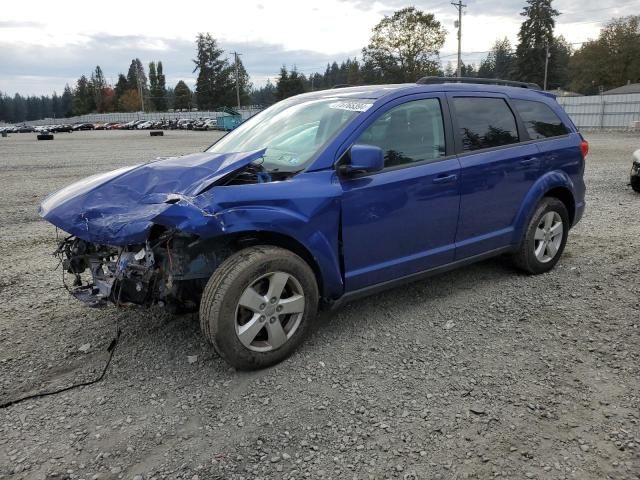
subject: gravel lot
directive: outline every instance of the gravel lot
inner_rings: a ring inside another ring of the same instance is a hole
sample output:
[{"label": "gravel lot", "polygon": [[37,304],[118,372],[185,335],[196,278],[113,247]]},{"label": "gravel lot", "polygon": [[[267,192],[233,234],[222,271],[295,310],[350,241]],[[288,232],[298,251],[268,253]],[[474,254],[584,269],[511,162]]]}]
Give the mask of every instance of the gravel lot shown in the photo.
[{"label": "gravel lot", "polygon": [[554,272],[533,278],[515,272],[506,259],[495,259],[366,299],[320,318],[309,340],[292,358],[269,370],[250,373],[233,372],[202,339],[196,317],[173,317],[159,310],[86,309],[61,289],[61,270],[54,270],[55,229],[37,217],[36,206],[46,194],[84,176],[159,156],[201,151],[216,137],[210,132],[167,132],[165,137],[150,138],[148,132],[105,132],[58,133],[53,142],[37,142],[31,133],[0,138],[0,233],[4,254],[0,277],[0,403],[25,394],[93,378],[104,366],[117,321],[124,331],[108,374],[102,382],[56,395],[27,401],[0,410],[0,479],[103,479],[380,478],[421,479],[508,478],[569,479],[640,478],[640,197],[627,186],[631,152],[640,146],[640,138],[615,134],[588,134],[592,150],[587,162],[588,210],[582,223],[572,231],[564,256]]}]

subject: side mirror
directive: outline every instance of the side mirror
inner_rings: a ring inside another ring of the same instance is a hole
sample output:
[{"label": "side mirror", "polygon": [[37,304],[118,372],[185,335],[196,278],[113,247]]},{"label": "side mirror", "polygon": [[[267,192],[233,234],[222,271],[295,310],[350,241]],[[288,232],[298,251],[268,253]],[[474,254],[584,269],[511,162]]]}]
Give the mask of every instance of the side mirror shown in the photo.
[{"label": "side mirror", "polygon": [[360,144],[356,144],[351,147],[349,154],[350,162],[339,167],[339,173],[346,176],[350,176],[360,174],[373,173],[381,171],[384,167],[384,153],[382,149],[376,146]]}]

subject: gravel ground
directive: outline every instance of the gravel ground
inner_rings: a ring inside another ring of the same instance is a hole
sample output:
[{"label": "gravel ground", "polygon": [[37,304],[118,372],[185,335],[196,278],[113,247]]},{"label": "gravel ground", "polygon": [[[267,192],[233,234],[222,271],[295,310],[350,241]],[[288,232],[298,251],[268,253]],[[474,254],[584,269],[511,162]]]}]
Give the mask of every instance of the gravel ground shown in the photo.
[{"label": "gravel ground", "polygon": [[631,152],[640,145],[638,137],[590,133],[591,153],[587,161],[588,209],[583,222],[571,232],[566,252],[554,272],[533,278],[515,272],[504,258],[495,259],[350,304],[338,312],[321,315],[309,340],[287,361],[266,371],[243,373],[232,371],[201,338],[196,317],[173,317],[159,310],[84,308],[61,289],[60,270],[54,270],[54,229],[36,216],[36,206],[45,194],[87,175],[158,156],[203,150],[216,134],[168,131],[164,138],[150,138],[147,132],[113,132],[58,134],[53,142],[37,142],[30,133],[0,138],[0,236],[5,253],[0,274],[0,403],[28,393],[90,379],[102,371],[117,321],[124,332],[110,369],[103,382],[56,395],[27,401],[0,410],[0,479],[127,479],[380,478],[421,479],[508,478],[569,479],[640,478],[640,225],[638,214],[639,197],[627,186]]}]

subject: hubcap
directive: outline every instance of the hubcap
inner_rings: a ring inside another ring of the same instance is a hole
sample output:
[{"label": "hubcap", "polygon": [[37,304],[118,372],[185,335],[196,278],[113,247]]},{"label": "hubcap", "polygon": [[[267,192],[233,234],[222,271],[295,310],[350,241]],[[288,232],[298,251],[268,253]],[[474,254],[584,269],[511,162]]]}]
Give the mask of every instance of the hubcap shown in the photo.
[{"label": "hubcap", "polygon": [[305,301],[302,288],[298,280],[293,276],[284,272],[272,272],[260,277],[248,286],[240,297],[236,310],[235,326],[237,335],[241,343],[248,349],[259,352],[267,352],[281,347],[294,335],[300,324],[304,313]]},{"label": "hubcap", "polygon": [[545,214],[541,219],[536,229],[534,239],[534,252],[536,257],[540,262],[545,263],[549,262],[554,259],[558,252],[563,238],[563,223],[561,217],[557,212],[552,211]]}]

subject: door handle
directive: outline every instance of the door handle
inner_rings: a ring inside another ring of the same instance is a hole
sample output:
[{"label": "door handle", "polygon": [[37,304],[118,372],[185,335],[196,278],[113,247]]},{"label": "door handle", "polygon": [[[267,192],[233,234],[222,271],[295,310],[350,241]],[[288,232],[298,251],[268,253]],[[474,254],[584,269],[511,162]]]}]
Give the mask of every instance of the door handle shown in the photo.
[{"label": "door handle", "polygon": [[435,184],[441,184],[450,183],[454,182],[457,178],[457,174],[446,174],[444,175],[434,178],[432,182]]},{"label": "door handle", "polygon": [[528,166],[533,164],[538,160],[537,157],[527,157],[520,161],[520,164],[524,166]]}]

